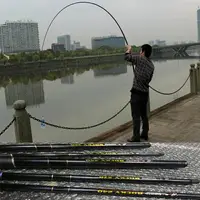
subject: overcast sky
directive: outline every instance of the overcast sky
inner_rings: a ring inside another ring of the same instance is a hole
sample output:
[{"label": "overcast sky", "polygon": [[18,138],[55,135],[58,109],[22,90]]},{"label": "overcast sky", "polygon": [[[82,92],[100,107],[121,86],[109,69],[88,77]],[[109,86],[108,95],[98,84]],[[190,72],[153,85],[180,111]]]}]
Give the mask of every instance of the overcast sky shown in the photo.
[{"label": "overcast sky", "polygon": [[[104,7],[110,12],[111,12],[118,21],[124,31],[129,43],[137,45],[148,42],[149,40],[160,39],[165,40],[169,43],[177,41],[197,41],[197,16],[196,12],[199,5],[200,7],[200,0],[94,0],[92,1]],[[120,31],[110,17],[103,11],[93,5],[79,4],[81,5],[76,5],[62,12],[55,21],[50,30],[45,43],[45,48],[50,47],[51,43],[56,42],[56,36],[70,33],[72,40],[80,41],[82,45],[91,46],[91,37],[96,36],[117,35],[121,35]],[[32,20],[39,23],[40,43],[42,44],[45,32],[50,22],[59,10],[68,4],[75,1],[69,0],[0,0],[0,16],[1,14],[0,23],[1,25],[7,20]]]}]

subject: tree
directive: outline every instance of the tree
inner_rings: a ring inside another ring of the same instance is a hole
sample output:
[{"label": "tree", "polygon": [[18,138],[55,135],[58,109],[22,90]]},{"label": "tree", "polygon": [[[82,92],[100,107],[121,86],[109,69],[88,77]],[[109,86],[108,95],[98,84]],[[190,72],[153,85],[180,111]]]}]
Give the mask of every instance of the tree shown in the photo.
[{"label": "tree", "polygon": [[62,54],[64,53],[60,54],[59,58],[60,60],[64,60],[64,54]]},{"label": "tree", "polygon": [[33,61],[39,61],[40,60],[40,56],[36,54],[34,55],[33,56]]},{"label": "tree", "polygon": [[0,56],[0,60],[4,58],[4,56],[1,52]]},{"label": "tree", "polygon": [[[34,58],[33,60],[34,54],[30,53],[27,53],[25,56],[25,61],[26,61],[30,62],[34,60]],[[22,55],[21,54],[21,56],[22,56]]]},{"label": "tree", "polygon": [[61,53],[60,51],[56,51],[54,54],[55,57],[58,58],[60,57]]},{"label": "tree", "polygon": [[52,53],[48,53],[46,59],[50,61],[51,59],[52,61],[54,57]]},{"label": "tree", "polygon": [[18,61],[18,57],[16,53],[16,55],[12,54],[14,55],[10,55],[10,57],[9,61],[12,63],[17,63]]}]

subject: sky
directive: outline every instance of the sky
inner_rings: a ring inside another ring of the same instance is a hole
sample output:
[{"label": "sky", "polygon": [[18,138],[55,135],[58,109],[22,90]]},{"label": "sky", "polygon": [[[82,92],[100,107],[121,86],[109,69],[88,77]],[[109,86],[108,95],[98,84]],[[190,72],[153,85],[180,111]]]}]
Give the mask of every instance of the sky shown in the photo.
[{"label": "sky", "polygon": [[[197,41],[197,9],[200,4],[200,0],[92,0],[92,2],[96,3],[106,8],[116,19],[122,28],[127,38],[129,44],[136,45],[140,45],[156,39],[166,40],[168,44],[184,41]],[[61,12],[59,16],[55,20],[50,29],[46,39],[44,48],[50,48],[51,43],[56,42],[57,36],[61,35],[70,34],[72,41],[80,41],[83,46],[91,47],[91,38],[95,37],[113,35],[121,36],[122,34],[112,19],[102,10],[92,5],[84,4],[77,4]],[[65,6],[76,1],[70,0],[1,0],[0,11],[1,15],[0,24],[4,24],[6,20],[12,21],[21,20],[32,20],[39,23],[40,44],[42,44],[47,27],[55,15]]]}]

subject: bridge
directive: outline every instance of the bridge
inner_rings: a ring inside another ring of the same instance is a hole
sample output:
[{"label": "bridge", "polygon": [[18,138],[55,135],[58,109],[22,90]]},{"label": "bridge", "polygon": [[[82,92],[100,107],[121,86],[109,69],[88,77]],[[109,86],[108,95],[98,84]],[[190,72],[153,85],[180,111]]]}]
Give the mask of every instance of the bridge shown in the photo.
[{"label": "bridge", "polygon": [[174,55],[172,56],[177,57],[187,57],[189,56],[187,52],[186,51],[189,47],[198,46],[199,46],[199,50],[200,48],[200,42],[196,43],[189,43],[183,44],[171,45],[165,46],[153,47],[153,53],[154,55],[157,54],[170,51],[173,51]]}]

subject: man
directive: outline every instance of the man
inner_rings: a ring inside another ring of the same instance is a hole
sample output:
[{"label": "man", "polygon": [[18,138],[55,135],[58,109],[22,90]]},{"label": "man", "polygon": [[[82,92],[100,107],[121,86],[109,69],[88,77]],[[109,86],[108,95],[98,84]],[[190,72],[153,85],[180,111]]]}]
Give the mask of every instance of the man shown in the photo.
[{"label": "man", "polygon": [[[149,44],[144,44],[141,48],[140,55],[133,55],[131,51],[131,46],[127,46],[127,50],[125,53],[125,60],[130,62],[135,66],[133,70],[134,70],[134,76],[133,85],[131,91],[131,108],[133,123],[134,128],[133,129],[133,137],[130,139],[128,139],[128,142],[140,142],[140,139],[148,140],[149,124],[147,109],[147,105],[149,98],[149,84],[151,81],[153,76],[154,70],[154,65],[150,59],[150,57],[152,53],[152,48]],[[140,135],[140,128],[141,118],[143,123],[143,124],[141,136]]]}]

